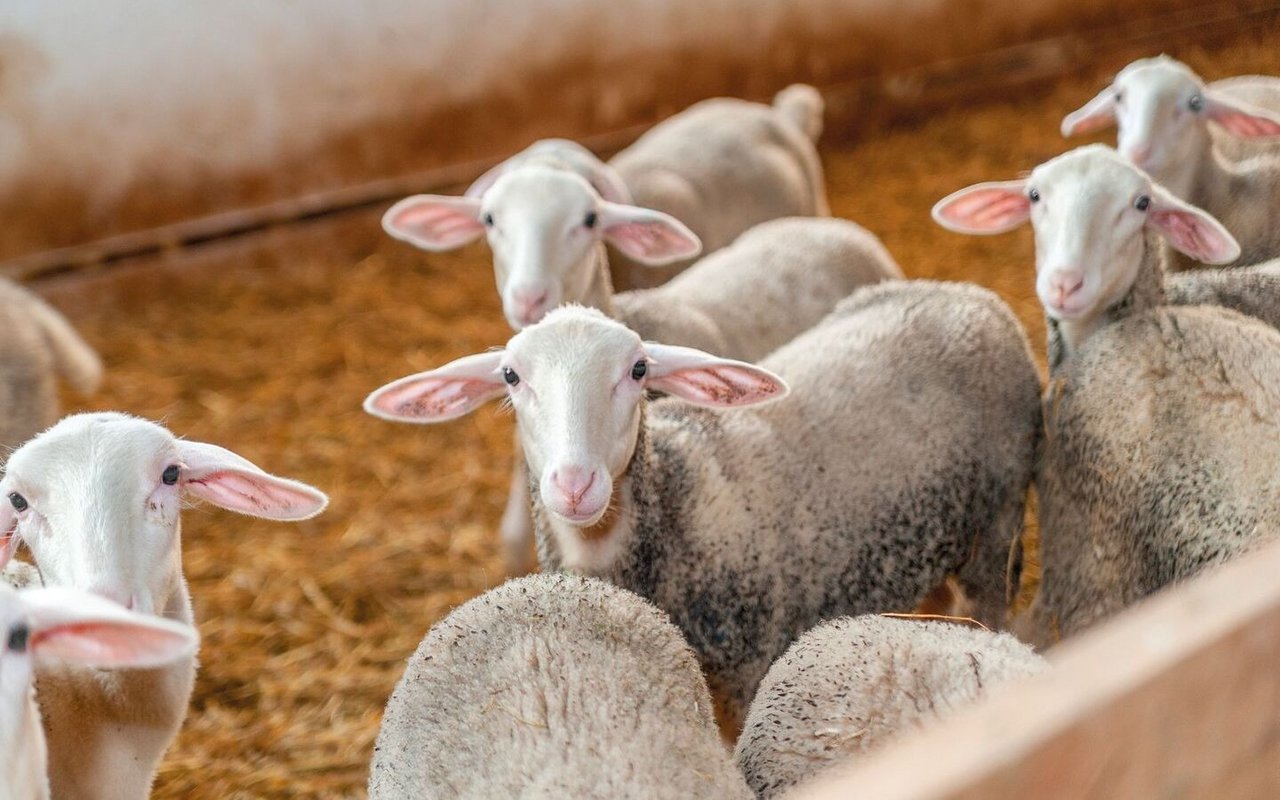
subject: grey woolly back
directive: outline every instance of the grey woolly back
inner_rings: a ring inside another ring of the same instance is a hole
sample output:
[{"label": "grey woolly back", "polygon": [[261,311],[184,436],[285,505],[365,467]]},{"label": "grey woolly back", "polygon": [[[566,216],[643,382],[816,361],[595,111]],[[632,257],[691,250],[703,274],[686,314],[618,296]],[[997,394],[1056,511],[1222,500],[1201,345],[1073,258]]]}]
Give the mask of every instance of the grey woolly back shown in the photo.
[{"label": "grey woolly back", "polygon": [[1036,640],[1046,644],[1071,634],[1170,583],[1192,575],[1277,534],[1280,517],[1280,331],[1230,310],[1208,307],[1165,307],[1124,320],[1097,333],[1052,383],[1045,404],[1045,441],[1037,478],[1043,583],[1030,618]]},{"label": "grey woolly back", "polygon": [[1042,658],[1012,636],[967,625],[944,622],[906,620],[867,615],[834,620],[809,631],[772,665],[756,694],[734,757],[756,796],[767,799],[828,768],[845,765],[894,739],[978,701],[996,686],[1035,674],[1047,667]]},{"label": "grey woolly back", "polygon": [[746,797],[750,795],[727,755],[713,720],[707,687],[693,654],[667,616],[634,594],[597,580],[565,575],[535,575],[509,582],[466,603],[434,626],[413,656],[388,703],[373,760],[369,786],[370,798],[612,797],[628,798]]}]

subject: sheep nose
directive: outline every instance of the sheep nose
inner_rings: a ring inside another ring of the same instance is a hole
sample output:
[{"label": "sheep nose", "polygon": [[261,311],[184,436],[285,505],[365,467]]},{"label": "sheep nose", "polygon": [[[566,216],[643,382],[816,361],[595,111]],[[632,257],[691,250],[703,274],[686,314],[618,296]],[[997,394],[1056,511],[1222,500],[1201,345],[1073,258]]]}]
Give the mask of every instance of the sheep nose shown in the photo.
[{"label": "sheep nose", "polygon": [[1051,275],[1049,279],[1049,286],[1055,306],[1062,307],[1069,298],[1079,292],[1083,287],[1084,279],[1082,273],[1076,270],[1060,270]]},{"label": "sheep nose", "polygon": [[1130,146],[1125,153],[1125,157],[1138,167],[1144,167],[1150,159],[1151,153],[1150,145],[1140,144]]},{"label": "sheep nose", "polygon": [[532,324],[536,322],[545,314],[548,292],[544,290],[518,290],[513,293],[513,299],[518,309],[520,318],[527,324]]},{"label": "sheep nose", "polygon": [[576,507],[580,503],[583,496],[595,482],[596,471],[574,466],[567,466],[556,469],[551,476],[553,484],[560,490],[571,507]]}]

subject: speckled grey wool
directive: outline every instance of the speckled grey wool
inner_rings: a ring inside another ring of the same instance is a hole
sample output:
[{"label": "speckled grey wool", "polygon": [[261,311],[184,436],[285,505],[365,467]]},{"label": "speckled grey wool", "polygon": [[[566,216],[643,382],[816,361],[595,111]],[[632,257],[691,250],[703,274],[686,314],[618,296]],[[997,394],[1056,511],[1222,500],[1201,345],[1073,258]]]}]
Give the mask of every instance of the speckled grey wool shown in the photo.
[{"label": "speckled grey wool", "polygon": [[647,340],[693,347],[728,358],[755,362],[821,320],[839,301],[861,286],[903,277],[900,268],[877,237],[853,222],[833,218],[793,217],[766,222],[749,229],[727,247],[720,249],[659,287],[616,294],[612,315]]},{"label": "speckled grey wool", "polygon": [[1054,381],[1046,398],[1044,451],[1037,477],[1043,572],[1043,585],[1032,616],[1036,639],[1045,644],[1075,632],[1170,583],[1189,576],[1276,535],[1280,517],[1280,333],[1256,319],[1213,307],[1165,307],[1131,317],[1094,334]]},{"label": "speckled grey wool", "polygon": [[[599,575],[637,592],[671,614],[699,655],[711,685],[732,717],[741,720],[766,669],[801,633],[826,618],[875,611],[909,611],[950,573],[956,572],[984,620],[1002,619],[1006,604],[1005,572],[1010,544],[1019,535],[1040,418],[1039,383],[1024,333],[1007,307],[991,292],[969,284],[902,281],[860,289],[823,321],[762,362],[789,382],[791,395],[765,406],[721,411],[696,407],[672,397],[647,405],[632,461],[614,490],[626,495],[616,561]],[[562,564],[536,481],[532,483],[540,560],[545,570]]]},{"label": "speckled grey wool", "polygon": [[0,328],[4,342],[0,349],[0,463],[7,459],[9,452],[57,420],[59,414],[57,375],[64,377],[78,393],[87,394],[95,390],[101,380],[102,366],[96,354],[83,341],[63,316],[36,295],[8,280],[0,279]]},{"label": "speckled grey wool", "polygon": [[601,581],[565,575],[539,575],[513,580],[466,603],[434,626],[410,660],[387,706],[372,763],[369,792],[372,799],[417,798],[747,798],[750,794],[726,751],[713,720],[707,687],[692,651],[665,615],[640,597]]},{"label": "speckled grey wool", "polygon": [[805,633],[770,669],[756,694],[734,757],[757,798],[770,798],[830,767],[844,765],[896,738],[980,700],[992,688],[1045,670],[1046,661],[1012,636],[971,626],[934,621],[913,621],[868,615],[831,621]]}]

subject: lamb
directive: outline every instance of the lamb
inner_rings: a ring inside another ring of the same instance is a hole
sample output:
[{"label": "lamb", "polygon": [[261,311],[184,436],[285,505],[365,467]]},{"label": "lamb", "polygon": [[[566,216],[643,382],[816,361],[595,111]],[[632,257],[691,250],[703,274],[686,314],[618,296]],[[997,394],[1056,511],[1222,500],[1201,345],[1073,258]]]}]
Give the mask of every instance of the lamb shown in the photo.
[{"label": "lamb", "polygon": [[[1114,123],[1119,127],[1118,150],[1181,199],[1206,210],[1221,221],[1239,240],[1243,250],[1236,265],[1249,265],[1280,255],[1280,232],[1274,232],[1273,218],[1280,212],[1280,132],[1280,79],[1263,76],[1245,76],[1207,84],[1184,64],[1166,56],[1137,60],[1118,73],[1114,82],[1083,107],[1063,118],[1063,136],[1093,132]],[[1170,264],[1178,271],[1192,265],[1176,256]]]},{"label": "lamb", "polygon": [[1181,201],[1106,146],[1092,145],[1068,152],[1036,168],[1027,179],[979,184],[954,193],[935,204],[933,217],[946,228],[975,235],[1006,232],[1030,220],[1036,236],[1036,291],[1046,311],[1050,372],[1057,372],[1090,334],[1121,317],[1166,304],[1179,305],[1208,304],[1224,306],[1258,318],[1277,328],[1280,322],[1280,261],[1252,266],[1166,275],[1154,236],[1196,260],[1219,264],[1231,262],[1238,256],[1239,246],[1217,219]]},{"label": "lamb", "polygon": [[[751,226],[777,217],[828,214],[821,168],[813,143],[821,127],[822,98],[810,87],[796,85],[780,93],[772,106],[725,98],[704,101],[654,127],[606,166],[581,147],[565,140],[543,140],[487,173],[463,197],[420,195],[401,200],[385,213],[382,226],[392,236],[429,251],[453,250],[486,235],[493,253],[495,274],[505,316],[515,331],[536,321],[563,302],[600,306],[616,285],[623,289],[656,285],[688,265],[695,255],[725,246]],[[613,280],[605,242],[644,267],[630,267]],[[651,268],[674,264],[664,272]]]},{"label": "lamb", "polygon": [[[1050,364],[1053,376],[1045,403],[1045,439],[1036,478],[1041,536],[1042,588],[1031,612],[1017,623],[1027,637],[1046,645],[1074,633],[1169,584],[1195,574],[1275,536],[1280,512],[1280,481],[1273,468],[1280,456],[1280,331],[1227,308],[1167,306],[1155,233],[1199,260],[1227,262],[1239,252],[1233,239],[1212,216],[1175,198],[1107,148],[1096,146],[1070,152],[1037,168],[1026,182],[980,185],[941,201],[934,214],[947,225],[996,232],[1031,218],[1037,235],[1037,288],[1050,321]],[[1182,299],[1197,300],[1189,288],[1215,290],[1200,275],[1173,276],[1186,287]],[[1086,228],[1050,222],[1051,214],[1092,223]],[[1271,281],[1270,266],[1252,270],[1253,279]]]},{"label": "lamb", "polygon": [[1010,635],[947,622],[913,621],[866,615],[827,622],[804,634],[769,670],[756,694],[734,757],[757,798],[770,798],[827,769],[848,764],[891,740],[977,702],[996,686],[1036,674],[1047,667],[1043,658]]},{"label": "lamb", "polygon": [[[902,277],[901,270],[878,238],[860,226],[846,220],[809,217],[772,220],[753,227],[728,246],[708,256],[663,286],[620,293],[596,306],[639,334],[643,339],[677,344],[744,361],[757,361],[821,320],[840,300],[861,286]],[[506,566],[513,573],[523,574],[533,567],[529,560],[533,531],[527,480],[517,438],[511,488],[500,527]]]},{"label": "lamb", "polygon": [[[194,617],[181,568],[180,513],[184,495],[248,515],[279,520],[302,520],[322,512],[328,498],[310,486],[267,474],[240,456],[215,445],[178,439],[157,424],[116,412],[70,415],[17,450],[11,457],[0,485],[0,562],[6,561],[21,540],[29,548],[45,585],[91,591],[136,612],[156,615],[190,626]],[[50,775],[54,795],[61,798],[146,798],[155,768],[184,719],[196,668],[194,654],[160,669],[95,672],[69,667],[39,671],[37,682],[50,754]]]},{"label": "lamb", "polygon": [[370,771],[370,799],[532,797],[750,798],[750,792],[726,752],[714,723],[707,685],[692,651],[667,616],[637,595],[598,580],[566,575],[537,575],[511,581],[464,604],[434,626],[413,655],[386,708]]},{"label": "lamb", "polygon": [[[669,613],[699,654],[729,727],[738,725],[767,666],[802,632],[825,617],[910,608],[954,571],[985,619],[994,621],[1005,611],[1005,569],[1011,543],[1019,534],[1039,420],[1039,383],[1024,334],[1008,309],[994,294],[972,285],[893,281],[857,291],[822,322],[756,365],[720,358],[694,349],[641,341],[639,335],[594,310],[567,306],[512,338],[506,350],[479,354],[389,384],[369,395],[364,408],[376,417],[411,422],[439,422],[463,415],[491,399],[509,396],[529,469],[540,562],[544,570],[568,570],[602,577],[639,594]],[[671,395],[648,403],[646,390]]]},{"label": "lamb", "polygon": [[86,592],[69,589],[30,589],[19,592],[0,582],[0,635],[4,644],[0,652],[0,751],[6,755],[0,762],[0,797],[15,800],[47,800],[49,796],[46,744],[33,686],[35,663],[72,663],[91,668],[151,668],[194,655],[197,633],[187,625],[131,612]]},{"label": "lamb", "polygon": [[4,330],[5,346],[0,361],[0,407],[4,412],[0,417],[0,464],[8,452],[54,422],[58,416],[57,376],[61,375],[78,394],[89,395],[101,384],[103,367],[96,353],[84,342],[65,318],[37,295],[8,280],[0,279],[0,329]]}]

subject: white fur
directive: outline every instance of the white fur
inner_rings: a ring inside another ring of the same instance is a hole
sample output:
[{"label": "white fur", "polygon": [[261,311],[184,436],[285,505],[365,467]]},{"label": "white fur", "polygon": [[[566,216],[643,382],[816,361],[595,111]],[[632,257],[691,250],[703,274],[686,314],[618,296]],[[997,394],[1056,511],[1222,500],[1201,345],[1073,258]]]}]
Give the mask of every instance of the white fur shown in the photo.
[{"label": "white fur", "polygon": [[[232,453],[211,445],[180,440],[155,423],[115,413],[70,415],[13,453],[0,486],[0,532],[12,530],[29,547],[46,586],[69,587],[102,595],[141,612],[192,625],[191,603],[182,573],[180,519],[183,492],[247,513],[281,519],[301,519],[319,512],[328,500],[310,486],[270,476]],[[38,681],[49,739],[52,787],[59,797],[138,798],[147,796],[155,767],[184,719],[197,667],[194,653],[163,668],[105,673],[66,667],[41,672]],[[244,496],[237,501],[209,493],[228,480]],[[180,467],[178,482],[170,486],[162,479],[167,467]],[[17,511],[13,497],[25,498],[27,509]]]},{"label": "white fur", "polygon": [[[1280,210],[1280,193],[1274,189],[1280,177],[1280,79],[1263,76],[1245,76],[1207,84],[1185,64],[1166,56],[1136,60],[1118,73],[1112,83],[1087,104],[1062,120],[1063,135],[1094,130],[1113,123],[1118,127],[1117,150],[1177,196],[1215,215],[1242,243],[1241,264],[1249,264],[1280,255],[1280,237],[1272,236],[1272,220]],[[1247,115],[1258,119],[1259,129],[1245,132],[1222,124],[1225,115]],[[1176,259],[1175,267],[1186,266],[1184,259]]]},{"label": "white fur", "polygon": [[[0,581],[0,754],[0,799],[27,800],[48,798],[47,747],[33,684],[37,661],[58,663],[65,659],[90,667],[152,666],[193,654],[198,640],[194,630],[188,626],[129,612],[107,601],[77,590],[36,588],[18,591]],[[76,629],[71,646],[59,642],[58,636],[71,627]],[[158,641],[142,641],[150,636],[158,637]]]}]

